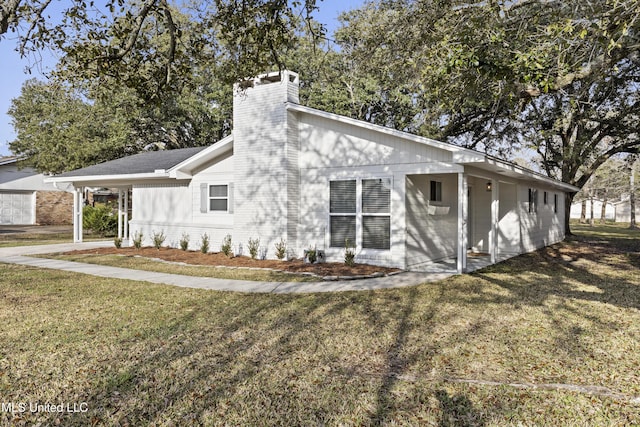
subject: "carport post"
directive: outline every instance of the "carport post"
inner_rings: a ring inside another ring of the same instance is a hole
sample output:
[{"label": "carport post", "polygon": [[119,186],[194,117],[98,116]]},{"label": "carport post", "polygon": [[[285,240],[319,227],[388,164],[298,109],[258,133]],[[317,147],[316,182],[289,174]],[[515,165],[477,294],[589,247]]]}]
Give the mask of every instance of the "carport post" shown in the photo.
[{"label": "carport post", "polygon": [[73,239],[74,243],[81,243],[83,240],[83,228],[82,224],[83,220],[84,192],[84,187],[79,187],[74,189],[73,212]]},{"label": "carport post", "polygon": [[123,192],[121,188],[118,188],[118,224],[117,222],[118,230],[118,238],[122,239],[123,237],[123,213],[122,215],[123,207]]},{"label": "carport post", "polygon": [[499,217],[499,181],[495,179],[491,181],[492,185],[491,204],[491,218],[490,247],[491,263],[494,264],[497,262],[498,256],[498,239]]},{"label": "carport post", "polygon": [[458,173],[458,205],[457,207],[458,213],[457,260],[457,273],[461,274],[466,270],[467,258],[467,239],[468,205],[468,186],[466,174],[462,173]]}]

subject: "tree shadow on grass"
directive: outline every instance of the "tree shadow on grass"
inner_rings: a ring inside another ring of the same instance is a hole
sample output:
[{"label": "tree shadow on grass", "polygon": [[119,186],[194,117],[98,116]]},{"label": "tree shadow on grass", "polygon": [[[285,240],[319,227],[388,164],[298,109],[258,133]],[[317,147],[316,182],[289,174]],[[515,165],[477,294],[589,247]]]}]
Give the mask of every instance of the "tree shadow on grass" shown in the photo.
[{"label": "tree shadow on grass", "polygon": [[460,395],[450,396],[445,390],[436,390],[435,395],[440,403],[442,414],[438,425],[441,427],[483,427],[486,423],[484,415],[479,411],[475,409],[473,403],[464,395]]}]

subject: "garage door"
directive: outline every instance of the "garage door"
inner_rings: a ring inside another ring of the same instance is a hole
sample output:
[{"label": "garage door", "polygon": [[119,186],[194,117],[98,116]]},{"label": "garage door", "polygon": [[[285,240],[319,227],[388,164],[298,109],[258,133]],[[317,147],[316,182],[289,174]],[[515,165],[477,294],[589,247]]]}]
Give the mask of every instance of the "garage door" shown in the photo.
[{"label": "garage door", "polygon": [[33,192],[0,192],[0,224],[33,224],[34,220],[34,213]]}]

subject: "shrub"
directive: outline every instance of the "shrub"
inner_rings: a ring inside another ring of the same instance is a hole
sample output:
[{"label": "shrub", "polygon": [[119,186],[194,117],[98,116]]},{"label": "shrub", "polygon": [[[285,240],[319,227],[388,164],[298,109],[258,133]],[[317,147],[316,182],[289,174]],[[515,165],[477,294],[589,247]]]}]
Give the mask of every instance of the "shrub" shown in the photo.
[{"label": "shrub", "polygon": [[136,232],[133,236],[133,244],[136,249],[140,249],[142,246],[143,239],[143,235],[140,231],[136,231]]},{"label": "shrub", "polygon": [[204,233],[201,238],[201,242],[200,251],[204,254],[208,253],[209,252],[210,244],[210,239],[207,233]]},{"label": "shrub", "polygon": [[252,259],[256,259],[258,253],[260,241],[260,239],[252,239],[250,238],[248,242],[248,248],[250,255]]},{"label": "shrub", "polygon": [[311,248],[309,248],[306,252],[306,258],[308,262],[312,264],[316,262],[317,260],[317,251],[315,247]]},{"label": "shrub", "polygon": [[232,255],[232,240],[231,235],[226,235],[223,240],[221,247],[221,252],[222,250],[223,254],[229,257]]},{"label": "shrub", "polygon": [[109,205],[104,205],[100,204],[95,206],[88,205],[83,208],[83,228],[102,236],[115,236],[117,232],[118,221],[117,216]]},{"label": "shrub", "polygon": [[158,233],[154,231],[152,235],[152,239],[154,247],[159,250],[164,242],[166,238],[162,230]]},{"label": "shrub", "polygon": [[120,249],[122,247],[122,243],[123,239],[119,237],[115,237],[114,240],[114,244],[117,249]]},{"label": "shrub", "polygon": [[283,260],[285,258],[286,254],[287,247],[286,246],[286,242],[282,238],[279,242],[275,244],[276,256],[279,260]]},{"label": "shrub", "polygon": [[344,259],[345,264],[349,266],[353,266],[355,263],[355,247],[351,245],[350,239],[346,239],[345,242],[345,249]]},{"label": "shrub", "polygon": [[186,251],[188,248],[190,238],[189,234],[185,233],[182,234],[179,244],[181,249],[181,250]]}]

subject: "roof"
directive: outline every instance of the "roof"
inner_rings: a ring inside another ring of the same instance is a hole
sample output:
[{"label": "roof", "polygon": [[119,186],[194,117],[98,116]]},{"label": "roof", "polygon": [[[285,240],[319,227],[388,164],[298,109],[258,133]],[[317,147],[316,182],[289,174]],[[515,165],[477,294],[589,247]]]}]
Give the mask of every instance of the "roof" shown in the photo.
[{"label": "roof", "polygon": [[10,164],[15,163],[20,159],[16,156],[3,156],[5,157],[0,157],[0,166]]},{"label": "roof", "polygon": [[188,148],[171,150],[153,151],[145,152],[98,164],[57,175],[57,177],[103,176],[139,174],[153,173],[158,170],[167,170],[181,163],[197,154],[208,147],[194,147]]}]

